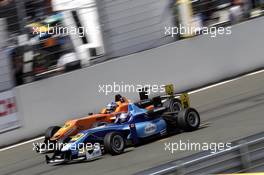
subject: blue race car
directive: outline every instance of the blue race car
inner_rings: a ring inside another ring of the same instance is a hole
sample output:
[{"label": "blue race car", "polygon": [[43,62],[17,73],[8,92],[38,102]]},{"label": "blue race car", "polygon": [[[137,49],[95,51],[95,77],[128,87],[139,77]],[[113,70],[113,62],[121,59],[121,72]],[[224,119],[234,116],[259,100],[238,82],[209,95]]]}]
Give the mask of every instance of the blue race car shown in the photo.
[{"label": "blue race car", "polygon": [[72,138],[70,142],[63,146],[61,150],[55,152],[51,158],[46,155],[46,163],[61,163],[73,160],[91,160],[100,157],[104,153],[108,153],[112,155],[118,155],[123,153],[125,148],[136,145],[147,139],[155,137],[158,138],[173,132],[179,129],[186,131],[193,131],[198,129],[200,124],[200,117],[198,112],[193,108],[188,107],[176,112],[167,112],[167,108],[162,106],[148,112],[146,109],[140,108],[135,104],[130,103],[128,107],[128,113],[121,113],[117,118],[114,124],[102,123],[102,126],[82,131]]}]

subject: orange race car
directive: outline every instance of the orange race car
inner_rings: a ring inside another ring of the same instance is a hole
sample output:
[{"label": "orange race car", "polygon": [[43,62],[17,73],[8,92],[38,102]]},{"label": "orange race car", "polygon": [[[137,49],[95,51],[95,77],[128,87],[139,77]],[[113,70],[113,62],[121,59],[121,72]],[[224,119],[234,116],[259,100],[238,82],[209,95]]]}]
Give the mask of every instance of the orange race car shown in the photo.
[{"label": "orange race car", "polygon": [[[128,111],[128,108],[129,100],[119,94],[115,96],[115,102],[113,102],[107,105],[107,107],[102,109],[100,113],[96,114],[91,114],[85,117],[79,119],[75,119],[67,121],[66,122],[63,127],[56,126],[52,126],[47,129],[45,133],[45,137],[44,141],[45,142],[40,145],[36,145],[35,143],[36,151],[42,153],[53,150],[54,147],[54,143],[64,143],[71,139],[71,135],[72,136],[76,135],[79,131],[84,130],[86,130],[90,128],[97,127],[106,123],[110,123],[115,121],[116,117],[117,114]],[[155,107],[151,104],[149,103],[143,104],[142,102],[141,106],[149,110],[153,109]]]},{"label": "orange race car", "polygon": [[103,108],[99,114],[91,114],[85,117],[78,119],[70,120],[65,123],[63,127],[61,127],[61,128],[57,126],[48,128],[45,135],[45,138],[51,141],[62,141],[76,134],[81,130],[85,130],[90,128],[99,126],[104,123],[110,123],[114,121],[115,121],[116,117],[115,116],[119,113],[125,112],[128,110],[128,106],[129,100],[128,100],[120,95],[116,95],[115,100],[116,101],[109,104],[108,104],[106,108]]}]

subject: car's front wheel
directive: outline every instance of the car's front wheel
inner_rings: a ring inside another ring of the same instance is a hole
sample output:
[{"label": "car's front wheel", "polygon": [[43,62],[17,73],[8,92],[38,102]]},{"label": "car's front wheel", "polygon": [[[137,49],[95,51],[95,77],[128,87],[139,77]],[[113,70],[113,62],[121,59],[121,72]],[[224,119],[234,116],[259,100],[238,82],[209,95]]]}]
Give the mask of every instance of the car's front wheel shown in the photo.
[{"label": "car's front wheel", "polygon": [[105,136],[104,141],[104,147],[106,152],[111,154],[112,155],[118,155],[123,153],[125,148],[125,141],[122,134],[121,134],[117,132],[112,132],[110,133],[109,133]]},{"label": "car's front wheel", "polygon": [[62,127],[56,126],[52,126],[48,128],[45,133],[45,139],[49,140],[52,136],[53,138],[53,135]]},{"label": "car's front wheel", "polygon": [[41,146],[44,146],[49,149],[53,148],[55,147],[54,143],[55,145],[55,141],[52,141],[50,140],[53,136],[61,127],[57,126],[52,126],[48,128],[45,133],[45,137],[44,141],[45,145],[44,144]]}]

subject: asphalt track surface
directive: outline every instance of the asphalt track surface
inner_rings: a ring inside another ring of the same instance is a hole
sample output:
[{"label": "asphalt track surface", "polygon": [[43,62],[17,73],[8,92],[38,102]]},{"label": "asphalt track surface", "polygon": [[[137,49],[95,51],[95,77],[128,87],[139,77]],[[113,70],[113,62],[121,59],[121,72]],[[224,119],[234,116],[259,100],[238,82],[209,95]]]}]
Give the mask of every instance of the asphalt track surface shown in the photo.
[{"label": "asphalt track surface", "polygon": [[97,160],[88,162],[83,162],[54,166],[48,165],[45,163],[44,156],[36,153],[32,151],[33,145],[30,143],[4,151],[0,152],[0,175],[6,175],[69,175],[73,174],[76,175],[101,175],[105,174],[114,175],[120,175],[133,174],[173,161],[173,160],[189,156],[197,152],[192,150],[186,151],[177,151],[173,153],[164,150],[165,146],[165,143],[179,143],[180,139],[183,142],[201,143],[205,142],[210,143],[225,143],[240,139],[260,132],[264,131],[264,117],[263,113],[264,107],[264,88],[263,91],[249,98],[228,103],[228,99],[226,104],[218,108],[212,108],[201,113],[202,125],[200,129],[194,132],[185,133],[181,133],[134,148],[128,149],[124,154],[117,156],[106,155]]},{"label": "asphalt track surface", "polygon": [[[150,175],[169,174],[168,171],[173,170],[173,168],[181,163],[181,164],[185,164],[185,166],[187,168],[184,170],[186,174],[191,174],[187,169],[190,168],[190,164],[193,164],[194,166],[193,161],[199,162],[197,167],[199,167],[200,160],[209,156],[212,156],[212,154],[210,150],[208,151],[204,151],[196,153],[186,157],[174,160],[150,169],[142,171],[134,175],[143,175],[147,174]],[[248,137],[245,137],[241,139],[233,141],[232,144],[232,146],[236,146],[241,144],[241,142],[243,143],[247,142],[247,143],[261,139],[263,139],[264,137],[264,132],[260,132],[262,133],[255,134]],[[250,172],[263,172],[264,170],[263,162],[258,164],[254,164],[254,167],[250,167]],[[237,169],[228,170],[228,174],[233,173],[237,173],[241,172],[241,168],[243,167],[236,167]],[[192,171],[192,174],[194,174],[195,172],[196,171]],[[206,166],[206,163],[208,163],[207,161],[204,165]],[[189,164],[189,166],[187,165],[186,164]],[[172,173],[173,171],[169,172]]]}]

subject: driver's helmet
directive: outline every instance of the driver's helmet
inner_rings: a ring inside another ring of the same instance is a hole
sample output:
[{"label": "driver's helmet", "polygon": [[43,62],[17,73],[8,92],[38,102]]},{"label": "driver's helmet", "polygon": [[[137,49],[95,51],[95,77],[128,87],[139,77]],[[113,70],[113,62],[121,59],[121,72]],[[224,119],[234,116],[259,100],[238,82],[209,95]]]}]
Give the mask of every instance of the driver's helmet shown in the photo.
[{"label": "driver's helmet", "polygon": [[123,123],[128,121],[129,117],[128,118],[128,113],[121,113],[119,117],[120,122]]},{"label": "driver's helmet", "polygon": [[118,105],[114,102],[110,103],[106,106],[107,111],[110,112],[114,112],[117,106]]}]

